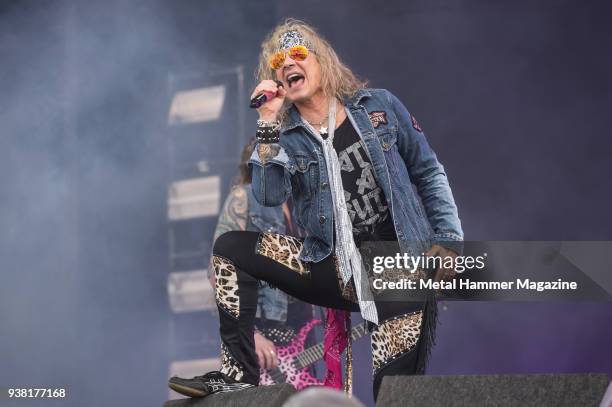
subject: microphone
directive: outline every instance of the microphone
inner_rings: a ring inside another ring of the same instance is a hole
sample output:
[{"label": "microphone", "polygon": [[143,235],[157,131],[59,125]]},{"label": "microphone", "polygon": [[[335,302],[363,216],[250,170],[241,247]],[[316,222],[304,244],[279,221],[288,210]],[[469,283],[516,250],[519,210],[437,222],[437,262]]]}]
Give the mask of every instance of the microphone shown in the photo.
[{"label": "microphone", "polygon": [[[263,92],[251,99],[250,102],[249,107],[257,109],[269,100],[273,99],[276,95],[276,93],[268,92]],[[275,80],[275,81],[279,87],[283,85],[281,81]]]}]

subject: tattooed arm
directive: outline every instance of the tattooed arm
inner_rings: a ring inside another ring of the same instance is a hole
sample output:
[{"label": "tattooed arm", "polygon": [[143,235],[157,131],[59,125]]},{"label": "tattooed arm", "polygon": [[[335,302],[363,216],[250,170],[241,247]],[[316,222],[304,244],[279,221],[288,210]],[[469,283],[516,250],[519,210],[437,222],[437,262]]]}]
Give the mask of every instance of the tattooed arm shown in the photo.
[{"label": "tattooed arm", "polygon": [[234,186],[226,199],[216,227],[213,239],[213,243],[221,235],[229,231],[238,230],[246,230],[248,215],[248,200],[247,191],[244,186]]},{"label": "tattooed arm", "polygon": [[277,144],[270,144],[260,143],[257,145],[257,149],[259,156],[259,158],[262,164],[266,164],[268,162],[273,158],[277,156],[280,150],[280,146]]},{"label": "tattooed arm", "polygon": [[[232,188],[224,203],[222,211],[219,217],[213,238],[213,245],[219,236],[227,232],[237,230],[246,230],[248,215],[248,197],[246,188],[241,185]],[[212,257],[210,258],[208,269],[208,277],[214,287],[212,271]]]}]

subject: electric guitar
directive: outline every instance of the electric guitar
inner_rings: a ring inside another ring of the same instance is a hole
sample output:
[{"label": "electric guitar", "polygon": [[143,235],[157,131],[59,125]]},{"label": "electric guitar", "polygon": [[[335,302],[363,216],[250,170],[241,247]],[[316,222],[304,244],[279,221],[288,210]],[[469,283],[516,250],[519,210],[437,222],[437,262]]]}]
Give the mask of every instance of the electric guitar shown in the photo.
[{"label": "electric guitar", "polygon": [[[260,385],[270,385],[282,383],[290,383],[298,390],[315,385],[323,385],[323,382],[310,374],[307,368],[314,363],[323,358],[324,344],[325,343],[321,342],[304,350],[304,345],[308,334],[316,325],[320,325],[323,322],[319,320],[312,320],[302,327],[288,345],[284,346],[276,346],[278,367],[273,369],[261,369],[260,374]],[[354,327],[351,331],[351,339],[355,341],[368,334],[365,322]]]}]

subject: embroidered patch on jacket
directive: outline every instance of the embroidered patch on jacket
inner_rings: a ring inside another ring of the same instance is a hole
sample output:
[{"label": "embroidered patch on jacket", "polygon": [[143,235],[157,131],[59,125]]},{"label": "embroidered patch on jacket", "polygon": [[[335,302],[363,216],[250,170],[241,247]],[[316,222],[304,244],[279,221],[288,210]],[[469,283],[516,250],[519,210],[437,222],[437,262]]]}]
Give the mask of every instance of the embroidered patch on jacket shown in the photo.
[{"label": "embroidered patch on jacket", "polygon": [[422,131],[421,127],[414,116],[411,114],[409,114],[410,116],[411,121],[413,126],[413,128],[422,133]]},{"label": "embroidered patch on jacket", "polygon": [[375,129],[381,124],[388,124],[387,118],[386,116],[386,112],[382,111],[373,111],[368,114],[370,120],[372,124]]}]

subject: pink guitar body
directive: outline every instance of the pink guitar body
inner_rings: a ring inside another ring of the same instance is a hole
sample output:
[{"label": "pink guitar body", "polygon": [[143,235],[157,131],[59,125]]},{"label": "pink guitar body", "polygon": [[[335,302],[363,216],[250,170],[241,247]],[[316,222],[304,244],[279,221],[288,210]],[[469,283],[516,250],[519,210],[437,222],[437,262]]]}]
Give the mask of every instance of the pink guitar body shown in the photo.
[{"label": "pink guitar body", "polygon": [[308,371],[308,367],[300,369],[295,366],[294,361],[299,354],[304,351],[304,347],[307,336],[314,326],[321,324],[321,320],[312,320],[302,327],[298,333],[293,339],[289,345],[276,347],[278,362],[278,369],[267,370],[261,369],[260,380],[260,385],[270,385],[284,382],[292,384],[298,390],[315,385],[322,385],[323,382],[312,376]]}]

